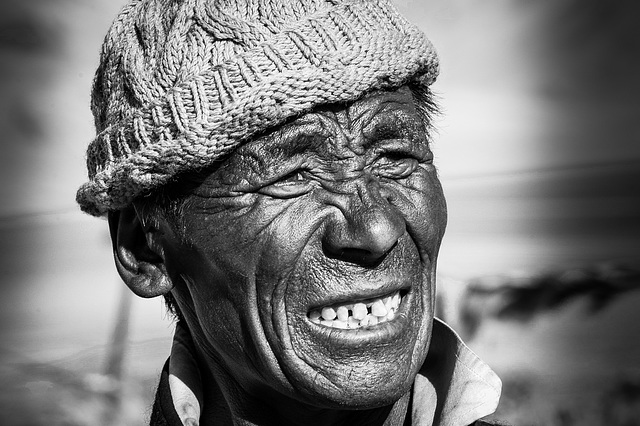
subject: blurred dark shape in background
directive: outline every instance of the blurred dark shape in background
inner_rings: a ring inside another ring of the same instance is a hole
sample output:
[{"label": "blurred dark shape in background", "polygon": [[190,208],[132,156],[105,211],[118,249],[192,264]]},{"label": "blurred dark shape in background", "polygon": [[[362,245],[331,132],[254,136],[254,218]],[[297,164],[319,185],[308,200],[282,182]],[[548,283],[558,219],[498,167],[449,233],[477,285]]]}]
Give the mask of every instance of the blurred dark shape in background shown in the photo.
[{"label": "blurred dark shape in background", "polygon": [[460,316],[463,334],[471,340],[484,319],[495,318],[501,320],[531,321],[541,314],[565,307],[568,303],[583,300],[588,302],[588,311],[583,315],[592,315],[609,306],[618,298],[631,291],[640,291],[640,267],[608,263],[584,268],[563,271],[545,272],[535,276],[525,277],[496,276],[473,279],[468,284],[460,306]]},{"label": "blurred dark shape in background", "polygon": [[[640,426],[640,381],[628,378],[620,378],[617,382],[606,386],[605,390],[600,397],[593,400],[590,405],[578,410],[560,406],[552,407],[549,412],[539,416],[534,415],[526,416],[511,416],[513,426],[536,426],[540,425],[551,426]],[[503,382],[503,395],[500,410],[505,413],[513,413],[535,404],[539,392],[532,383],[532,378],[525,376],[512,376]],[[540,422],[539,418],[546,418],[545,422]]]},{"label": "blurred dark shape in background", "polygon": [[640,381],[627,378],[623,379],[605,394],[602,401],[603,407],[601,424],[605,425],[628,426],[636,426],[640,425]]}]

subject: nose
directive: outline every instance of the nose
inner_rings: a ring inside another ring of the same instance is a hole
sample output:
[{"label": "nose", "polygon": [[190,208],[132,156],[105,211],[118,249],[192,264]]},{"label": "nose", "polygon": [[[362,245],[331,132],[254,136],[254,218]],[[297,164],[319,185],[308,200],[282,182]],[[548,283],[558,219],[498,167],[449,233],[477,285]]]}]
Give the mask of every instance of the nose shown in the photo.
[{"label": "nose", "polygon": [[372,265],[377,263],[385,257],[397,243],[406,230],[406,224],[399,210],[391,204],[387,198],[381,193],[378,183],[374,181],[358,184],[352,194],[332,194],[330,203],[338,207],[338,212],[329,218],[323,238],[323,249],[329,256],[353,263],[365,265]]}]

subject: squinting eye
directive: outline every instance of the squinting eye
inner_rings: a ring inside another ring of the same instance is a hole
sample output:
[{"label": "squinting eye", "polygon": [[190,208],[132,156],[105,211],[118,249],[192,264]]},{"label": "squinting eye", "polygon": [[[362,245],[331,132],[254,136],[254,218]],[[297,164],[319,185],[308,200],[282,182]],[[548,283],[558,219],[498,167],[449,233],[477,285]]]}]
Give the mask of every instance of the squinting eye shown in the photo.
[{"label": "squinting eye", "polygon": [[303,195],[310,191],[312,188],[312,184],[310,180],[306,178],[303,170],[295,170],[272,183],[263,187],[259,191],[260,193],[277,198],[291,198]]},{"label": "squinting eye", "polygon": [[379,176],[394,179],[402,179],[411,175],[419,166],[419,161],[415,158],[397,153],[391,153],[381,157],[380,157],[376,163],[375,170]]},{"label": "squinting eye", "polygon": [[304,182],[305,180],[301,170],[297,170],[293,172],[292,172],[278,180],[276,183],[286,184],[287,183],[297,183]]}]

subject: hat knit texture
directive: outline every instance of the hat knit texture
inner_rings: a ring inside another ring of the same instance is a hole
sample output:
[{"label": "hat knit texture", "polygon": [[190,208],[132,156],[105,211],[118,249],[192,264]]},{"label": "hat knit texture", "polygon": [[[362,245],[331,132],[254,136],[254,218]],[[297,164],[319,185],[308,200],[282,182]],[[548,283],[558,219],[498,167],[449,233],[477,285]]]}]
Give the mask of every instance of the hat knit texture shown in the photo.
[{"label": "hat knit texture", "polygon": [[168,183],[179,173],[205,168],[253,136],[319,105],[354,101],[373,89],[395,88],[407,83],[430,85],[438,73],[438,60],[432,45],[421,31],[401,16],[388,0],[133,0],[122,10],[105,38],[92,93],[92,107],[97,133],[87,150],[88,181],[78,190],[77,200],[83,211],[97,216],[126,207],[136,198]]}]

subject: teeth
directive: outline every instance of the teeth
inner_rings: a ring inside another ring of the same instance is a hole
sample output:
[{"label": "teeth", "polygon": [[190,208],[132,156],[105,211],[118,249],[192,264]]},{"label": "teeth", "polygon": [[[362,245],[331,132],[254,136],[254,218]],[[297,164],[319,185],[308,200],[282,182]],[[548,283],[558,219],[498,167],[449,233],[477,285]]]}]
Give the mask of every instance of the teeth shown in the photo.
[{"label": "teeth", "polygon": [[338,320],[334,320],[332,323],[332,327],[336,328],[347,329],[348,327],[348,325],[346,321]]},{"label": "teeth", "polygon": [[321,314],[324,320],[334,320],[337,316],[336,311],[331,307],[325,307],[324,309],[323,307]]},{"label": "teeth", "polygon": [[359,328],[360,326],[360,321],[356,319],[353,317],[349,317],[348,322],[347,320],[348,328],[352,329]]},{"label": "teeth", "polygon": [[364,319],[366,316],[368,312],[367,307],[364,303],[356,303],[353,308],[352,314],[355,319],[360,320]]},{"label": "teeth", "polygon": [[339,320],[345,322],[345,325],[348,319],[349,315],[349,311],[346,306],[341,306],[337,308],[337,316]]},{"label": "teeth", "polygon": [[359,322],[359,326],[364,327],[365,327],[371,324],[370,323],[371,315],[367,315],[366,317]]},{"label": "teeth", "polygon": [[371,313],[376,317],[385,317],[388,313],[383,301],[381,300],[377,300],[376,302],[372,304],[371,309]]},{"label": "teeth", "polygon": [[328,306],[321,309],[314,310],[309,313],[309,319],[314,323],[323,325],[329,327],[341,329],[354,329],[372,326],[389,321],[395,318],[396,313],[400,305],[401,297],[399,292],[395,292],[394,294],[383,298],[350,304]]},{"label": "teeth", "polygon": [[309,316],[311,321],[315,322],[319,322],[320,321],[322,316],[320,311],[316,310],[315,310],[311,312]]},{"label": "teeth", "polygon": [[390,311],[392,307],[392,305],[394,298],[391,296],[389,296],[382,299],[385,307],[388,310],[386,311]]}]

